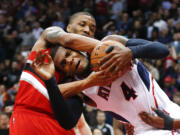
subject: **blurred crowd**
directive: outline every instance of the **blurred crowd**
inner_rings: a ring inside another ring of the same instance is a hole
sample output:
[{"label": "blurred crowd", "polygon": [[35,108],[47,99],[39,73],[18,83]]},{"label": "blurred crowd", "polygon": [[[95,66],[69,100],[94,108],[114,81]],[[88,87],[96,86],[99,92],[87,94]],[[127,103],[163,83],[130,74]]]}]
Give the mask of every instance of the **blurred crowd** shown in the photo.
[{"label": "blurred crowd", "polygon": [[[89,12],[94,15],[97,22],[96,38],[100,40],[106,35],[115,34],[123,35],[128,38],[141,38],[161,42],[168,46],[170,50],[169,56],[164,59],[158,60],[142,60],[164,91],[166,92],[170,99],[180,105],[180,0],[50,0],[52,1],[44,0],[1,0],[0,3],[0,113],[0,133],[8,134],[8,126],[9,116],[12,111],[18,87],[18,81],[22,70],[25,64],[25,62],[30,50],[35,42],[37,40],[44,29],[50,26],[61,26],[65,31],[70,15],[76,12],[83,11]],[[87,121],[94,130],[94,132],[100,132],[106,135],[112,135],[112,118],[107,114],[85,105],[85,117]],[[103,127],[102,120],[103,122],[107,121],[106,129]],[[97,130],[101,128],[101,132]]]}]

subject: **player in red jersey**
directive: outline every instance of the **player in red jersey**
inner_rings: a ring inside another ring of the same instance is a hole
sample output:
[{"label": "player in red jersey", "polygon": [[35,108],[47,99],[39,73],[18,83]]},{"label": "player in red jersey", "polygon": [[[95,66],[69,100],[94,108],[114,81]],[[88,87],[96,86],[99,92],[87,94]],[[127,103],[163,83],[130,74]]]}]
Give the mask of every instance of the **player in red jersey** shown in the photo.
[{"label": "player in red jersey", "polygon": [[[43,49],[46,49],[50,53],[54,45],[60,44],[60,45],[82,51],[86,51],[90,53],[94,46],[100,43],[100,41],[88,37],[94,37],[95,27],[95,20],[90,14],[86,13],[81,13],[73,15],[71,19],[69,24],[67,28],[68,33],[59,27],[50,27],[45,30],[44,31],[33,47],[25,68],[22,73],[20,80],[19,88],[14,107],[14,111],[11,117],[10,124],[10,135],[25,135],[40,134],[47,135],[51,134],[55,135],[59,134],[64,135],[73,135],[74,131],[69,129],[75,126],[79,117],[81,113],[81,109],[71,110],[73,105],[74,108],[75,104],[80,108],[81,108],[82,104],[80,99],[77,97],[73,97],[65,101],[63,100],[62,95],[58,98],[57,102],[61,102],[61,106],[55,106],[54,99],[49,96],[50,92],[46,89],[47,85],[41,77],[38,76],[30,66],[30,65],[37,54],[36,52],[40,50],[47,51]],[[100,85],[108,83],[104,80],[108,78],[103,75],[102,71],[91,76],[85,80],[74,82],[69,86],[73,87],[71,95],[67,91],[67,85],[62,85],[63,94],[66,98],[78,92],[82,89],[84,89],[93,85]],[[76,55],[70,69],[76,73],[82,73],[84,67],[89,65],[82,65],[83,62],[76,59],[77,55]],[[59,53],[56,53],[54,58],[56,69],[59,67]],[[61,117],[53,113],[54,109],[57,109]],[[59,79],[63,78],[60,74]],[[69,55],[67,51],[65,56]],[[85,84],[79,87],[79,84]],[[73,33],[78,33],[74,35]],[[59,124],[62,126],[60,128]],[[80,56],[83,54],[79,54]],[[68,131],[64,129],[68,129]]]}]

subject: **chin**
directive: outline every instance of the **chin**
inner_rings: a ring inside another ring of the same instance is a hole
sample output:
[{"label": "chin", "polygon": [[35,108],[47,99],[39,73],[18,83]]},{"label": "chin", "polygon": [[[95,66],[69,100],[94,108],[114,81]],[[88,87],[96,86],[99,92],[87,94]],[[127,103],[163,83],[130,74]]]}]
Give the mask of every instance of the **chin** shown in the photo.
[{"label": "chin", "polygon": [[91,72],[90,67],[90,63],[89,63],[78,73],[77,74],[78,77],[83,78],[87,77],[90,73]]}]

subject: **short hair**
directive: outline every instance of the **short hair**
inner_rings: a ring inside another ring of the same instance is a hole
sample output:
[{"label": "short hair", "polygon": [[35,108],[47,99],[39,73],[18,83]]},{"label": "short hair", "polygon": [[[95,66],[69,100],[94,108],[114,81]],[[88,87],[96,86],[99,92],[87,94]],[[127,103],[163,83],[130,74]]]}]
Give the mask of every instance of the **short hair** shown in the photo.
[{"label": "short hair", "polygon": [[94,16],[90,13],[88,12],[78,12],[76,13],[71,16],[70,15],[69,23],[73,23],[72,22],[77,16],[84,15],[90,16],[95,20]]}]

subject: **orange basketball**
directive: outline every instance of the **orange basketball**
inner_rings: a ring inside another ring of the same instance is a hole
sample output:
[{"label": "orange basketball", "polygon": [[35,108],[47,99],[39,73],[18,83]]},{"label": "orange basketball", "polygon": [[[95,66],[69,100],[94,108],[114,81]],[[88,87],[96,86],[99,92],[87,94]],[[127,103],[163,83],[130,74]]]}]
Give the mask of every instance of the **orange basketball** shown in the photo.
[{"label": "orange basketball", "polygon": [[96,47],[95,47],[91,53],[91,66],[94,71],[98,71],[98,70],[100,66],[99,62],[101,58],[102,58],[106,55],[106,51],[105,53],[107,47],[109,46],[105,45],[100,45]]},{"label": "orange basketball", "polygon": [[111,52],[113,50],[114,46],[120,46],[118,47],[124,46],[124,45],[116,41],[110,40],[106,40],[108,41],[103,41],[103,43],[101,43],[101,45],[96,46],[91,53],[91,66],[94,71],[98,71],[100,66],[100,59],[107,55],[107,53]]}]

